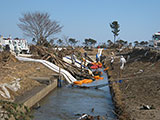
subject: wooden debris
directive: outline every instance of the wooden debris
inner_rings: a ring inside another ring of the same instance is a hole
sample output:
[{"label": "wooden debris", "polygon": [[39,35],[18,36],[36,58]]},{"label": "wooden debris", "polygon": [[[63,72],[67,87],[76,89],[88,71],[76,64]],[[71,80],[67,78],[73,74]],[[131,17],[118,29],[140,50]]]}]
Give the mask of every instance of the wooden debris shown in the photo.
[{"label": "wooden debris", "polygon": [[51,62],[64,69],[71,73],[75,78],[79,80],[79,79],[83,79],[84,78],[88,79],[92,78],[92,76],[88,74],[88,70],[85,69],[81,70],[82,69],[72,64],[69,64],[62,60],[64,59],[61,59],[65,56],[70,55],[74,52],[77,57],[81,58],[83,56],[79,56],[81,55],[81,52],[85,51],[82,49],[78,50],[80,49],[72,49],[70,48],[62,49],[60,52],[57,48],[56,50],[52,48],[48,48],[41,46],[31,46],[31,49],[30,49],[33,55],[37,56],[38,55],[40,59],[46,60]]}]

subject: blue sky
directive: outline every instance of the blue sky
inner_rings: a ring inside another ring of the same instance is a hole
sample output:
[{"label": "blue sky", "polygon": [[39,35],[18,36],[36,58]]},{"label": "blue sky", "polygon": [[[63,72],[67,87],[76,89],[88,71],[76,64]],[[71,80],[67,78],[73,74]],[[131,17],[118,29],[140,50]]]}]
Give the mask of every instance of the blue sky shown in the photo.
[{"label": "blue sky", "polygon": [[57,20],[60,24],[64,26],[61,33],[57,34],[56,37],[62,38],[64,35],[69,37],[74,38],[83,42],[85,38],[92,38],[96,40],[100,43],[109,40],[113,40],[113,35],[110,28],[109,24],[116,20],[120,23],[120,33],[118,37],[120,39],[126,40],[130,42],[134,42],[136,40],[140,41],[145,40],[145,41],[151,39],[152,34],[156,32],[160,31],[160,17],[159,13],[160,9],[160,0],[0,0],[1,4],[0,11],[0,34],[4,36],[8,36],[10,35],[15,38],[16,37],[26,38],[30,43],[31,39],[26,37],[27,36],[23,36],[23,31],[20,30],[17,25],[19,23],[19,18],[22,17],[22,13],[39,11],[42,12],[48,12],[50,15],[52,20]]}]

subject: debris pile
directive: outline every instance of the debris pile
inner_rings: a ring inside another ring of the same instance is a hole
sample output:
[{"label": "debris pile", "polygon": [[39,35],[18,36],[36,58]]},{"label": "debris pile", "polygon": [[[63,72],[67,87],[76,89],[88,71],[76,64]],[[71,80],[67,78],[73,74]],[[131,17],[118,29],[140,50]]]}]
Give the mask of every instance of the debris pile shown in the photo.
[{"label": "debris pile", "polygon": [[[57,49],[42,47],[44,46],[34,46],[32,45],[30,49],[31,53],[33,54],[33,58],[36,58],[46,60],[53,63],[58,66],[66,70],[72,74],[77,80],[86,79],[91,79],[92,77],[93,76],[88,74],[88,70],[86,69],[84,68],[86,67],[81,67],[81,68],[74,65],[75,64],[70,64],[64,61],[62,58],[68,55],[70,56],[74,53],[76,57],[76,58],[81,60],[83,58],[83,54],[80,51],[80,49],[74,49],[69,47],[67,48],[62,48],[60,51],[57,47]],[[82,64],[81,62],[80,64]]]}]

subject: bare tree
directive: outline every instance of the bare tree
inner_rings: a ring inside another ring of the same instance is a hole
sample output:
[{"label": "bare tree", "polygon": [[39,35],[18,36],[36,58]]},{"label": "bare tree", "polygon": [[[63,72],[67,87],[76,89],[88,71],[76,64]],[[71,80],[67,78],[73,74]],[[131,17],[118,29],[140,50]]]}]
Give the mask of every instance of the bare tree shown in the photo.
[{"label": "bare tree", "polygon": [[61,32],[62,26],[56,21],[54,20],[53,22],[50,18],[50,15],[47,13],[42,13],[38,12],[32,13],[29,12],[27,13],[22,14],[22,18],[19,18],[20,24],[18,24],[19,28],[23,31],[26,36],[34,38],[33,40],[39,45],[43,45],[44,43],[48,42],[47,39],[49,36],[54,35],[60,32]]}]

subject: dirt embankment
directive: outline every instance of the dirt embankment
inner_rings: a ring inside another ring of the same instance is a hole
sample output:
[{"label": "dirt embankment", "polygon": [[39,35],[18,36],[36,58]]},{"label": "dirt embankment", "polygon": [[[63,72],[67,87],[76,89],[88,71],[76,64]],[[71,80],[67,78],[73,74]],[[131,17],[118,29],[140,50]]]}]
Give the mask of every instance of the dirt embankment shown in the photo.
[{"label": "dirt embankment", "polygon": [[[16,96],[20,96],[21,95],[25,92],[32,89],[33,88],[37,86],[42,85],[40,83],[36,81],[31,79],[30,77],[45,77],[50,76],[54,74],[54,72],[47,68],[43,65],[41,63],[27,62],[18,61],[15,57],[15,56],[11,54],[8,52],[1,52],[0,55],[0,85],[6,83],[12,83],[10,82],[17,80],[15,79],[20,79],[20,89],[16,92],[14,92],[10,90],[9,91],[11,95],[11,99],[9,100],[14,100]],[[2,97],[0,94],[0,99],[5,100],[7,100]],[[3,91],[1,87],[0,89],[2,91]]]},{"label": "dirt embankment", "polygon": [[[159,75],[160,67],[160,53],[157,51],[148,50],[140,49],[142,50],[136,49],[133,50],[133,51],[129,53],[123,54],[127,59],[128,57],[127,63],[125,66],[124,70],[120,72],[120,67],[119,58],[115,59],[114,68],[114,70],[110,70],[109,73],[111,77],[110,81],[121,80],[123,80],[123,82],[118,84],[112,84],[111,89],[113,93],[113,100],[115,101],[116,105],[115,105],[119,119],[124,120],[130,120],[128,119],[135,120],[156,120],[160,119],[160,106],[159,108],[160,102],[160,85],[159,87],[160,81],[159,82],[160,77],[160,73]],[[108,64],[106,65],[109,65],[109,61]]]},{"label": "dirt embankment", "polygon": [[[17,79],[19,80],[20,78],[20,89],[16,92],[12,92],[10,89],[9,91],[11,95],[11,99],[8,100],[14,100],[16,96],[19,96],[28,91],[34,88],[34,87],[42,85],[40,83],[36,81],[31,79],[31,77],[51,77],[51,76],[56,73],[54,72],[43,65],[41,63],[29,62],[18,61],[14,55],[13,55],[9,52],[0,52],[0,85],[4,84],[5,83],[9,84]],[[31,46],[30,50],[32,54],[32,58],[36,59],[41,59],[46,60],[55,64],[66,70],[72,74],[75,78],[80,79],[80,77],[84,77],[84,78],[93,76],[89,75],[87,70],[81,71],[81,69],[71,64],[71,65],[65,62],[62,58],[67,55],[72,55],[73,53],[75,54],[77,58],[81,59],[84,50],[80,48],[76,48],[74,49],[70,47],[59,50],[57,49],[59,48],[48,48],[41,46],[33,46],[35,45]],[[2,87],[0,87],[0,91],[4,92],[3,91]],[[1,96],[0,94],[0,99],[5,99]],[[82,71],[82,75],[81,73]]]}]

